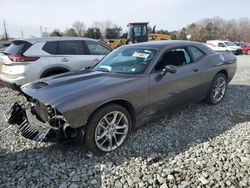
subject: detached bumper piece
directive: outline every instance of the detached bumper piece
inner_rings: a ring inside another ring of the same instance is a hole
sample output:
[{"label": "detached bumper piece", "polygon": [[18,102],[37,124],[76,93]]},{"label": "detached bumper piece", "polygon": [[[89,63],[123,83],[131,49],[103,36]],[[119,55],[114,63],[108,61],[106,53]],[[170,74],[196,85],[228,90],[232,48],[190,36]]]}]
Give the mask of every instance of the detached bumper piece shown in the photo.
[{"label": "detached bumper piece", "polygon": [[37,120],[36,116],[32,114],[31,109],[25,109],[24,105],[16,102],[14,104],[6,115],[6,118],[8,123],[17,125],[19,130],[20,130],[22,136],[26,137],[25,138],[37,141],[47,141],[47,137],[48,138],[50,133],[56,131],[56,130],[47,123],[44,123]]}]

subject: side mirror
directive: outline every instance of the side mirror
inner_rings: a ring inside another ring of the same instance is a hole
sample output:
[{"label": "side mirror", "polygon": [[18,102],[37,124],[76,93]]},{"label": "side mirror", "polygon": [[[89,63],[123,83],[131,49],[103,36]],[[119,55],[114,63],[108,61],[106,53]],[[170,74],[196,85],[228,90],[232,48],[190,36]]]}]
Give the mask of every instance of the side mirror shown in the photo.
[{"label": "side mirror", "polygon": [[168,72],[174,74],[177,72],[177,67],[173,65],[166,65],[164,69],[162,71],[160,75],[163,76],[165,76]]}]

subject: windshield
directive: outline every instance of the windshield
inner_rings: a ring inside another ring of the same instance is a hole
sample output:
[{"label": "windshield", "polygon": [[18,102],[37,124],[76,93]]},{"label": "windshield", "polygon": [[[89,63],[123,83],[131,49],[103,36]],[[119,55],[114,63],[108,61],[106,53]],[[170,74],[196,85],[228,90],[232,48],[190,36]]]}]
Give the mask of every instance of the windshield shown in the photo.
[{"label": "windshield", "polygon": [[135,74],[143,73],[146,69],[154,57],[156,53],[157,50],[153,49],[139,48],[121,48],[114,51],[107,56],[99,63],[94,67],[94,70],[99,71],[114,72],[118,73]]},{"label": "windshield", "polygon": [[227,41],[229,42],[223,42],[228,46],[238,46],[234,44],[234,43]]}]

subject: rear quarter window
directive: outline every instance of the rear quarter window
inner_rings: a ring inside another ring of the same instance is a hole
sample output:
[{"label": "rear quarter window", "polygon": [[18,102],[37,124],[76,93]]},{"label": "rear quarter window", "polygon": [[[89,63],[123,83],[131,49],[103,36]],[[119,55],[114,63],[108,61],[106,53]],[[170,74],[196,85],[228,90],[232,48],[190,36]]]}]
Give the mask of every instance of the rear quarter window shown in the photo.
[{"label": "rear quarter window", "polygon": [[57,44],[57,42],[55,41],[48,41],[50,42],[46,42],[42,49],[44,51],[50,54],[56,54]]},{"label": "rear quarter window", "polygon": [[6,49],[5,49],[4,53],[8,55],[21,55],[28,49],[32,46],[32,44],[26,41],[15,41]]},{"label": "rear quarter window", "polygon": [[86,41],[87,46],[92,56],[93,55],[108,55],[106,54],[110,53],[111,50],[106,47],[105,47],[101,44],[97,42],[93,41]]},{"label": "rear quarter window", "polygon": [[188,49],[194,61],[196,61],[200,59],[206,55],[199,49],[195,47],[191,46],[189,46]]}]

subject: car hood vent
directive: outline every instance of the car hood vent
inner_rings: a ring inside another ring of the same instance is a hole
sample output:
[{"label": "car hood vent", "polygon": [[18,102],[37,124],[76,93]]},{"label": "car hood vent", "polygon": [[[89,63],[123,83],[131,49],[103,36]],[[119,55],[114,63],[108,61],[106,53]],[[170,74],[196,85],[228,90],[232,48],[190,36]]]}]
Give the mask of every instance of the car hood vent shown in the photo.
[{"label": "car hood vent", "polygon": [[42,88],[46,86],[47,86],[49,85],[45,82],[38,82],[31,86],[32,89],[38,89]]}]

